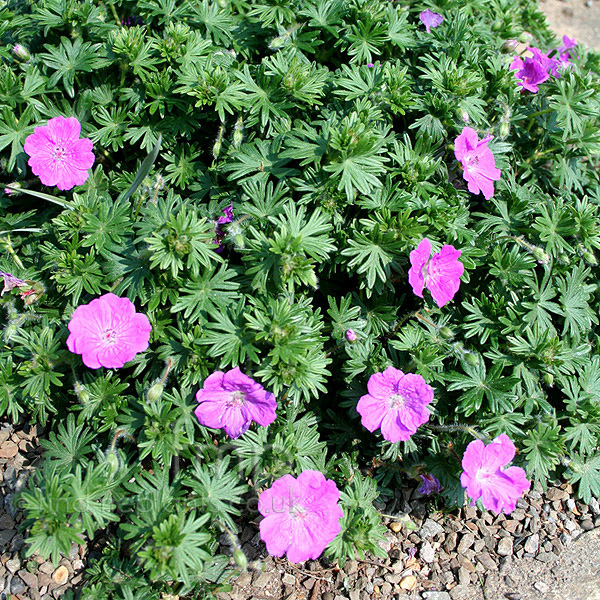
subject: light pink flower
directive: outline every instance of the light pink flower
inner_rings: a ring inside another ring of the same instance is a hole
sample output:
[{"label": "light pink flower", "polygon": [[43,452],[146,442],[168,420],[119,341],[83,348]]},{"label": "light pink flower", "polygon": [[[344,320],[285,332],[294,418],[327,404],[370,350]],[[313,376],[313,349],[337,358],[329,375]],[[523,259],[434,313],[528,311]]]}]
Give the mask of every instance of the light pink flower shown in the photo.
[{"label": "light pink flower", "polygon": [[461,133],[455,140],[455,157],[461,164],[463,168],[463,178],[468,182],[468,190],[475,194],[482,193],[487,201],[494,196],[494,186],[493,182],[500,179],[501,171],[496,168],[494,156],[487,145],[493,136],[489,135],[479,141],[477,132],[469,127],[464,127]]},{"label": "light pink flower", "polygon": [[196,396],[199,404],[195,411],[196,416],[202,425],[212,428],[223,428],[226,434],[235,439],[246,432],[252,420],[265,427],[274,421],[276,417],[277,402],[273,393],[268,392],[258,383],[243,373],[237,367],[227,372],[216,371],[204,380],[203,388],[198,391]]},{"label": "light pink flower", "polygon": [[420,13],[419,18],[425,26],[427,33],[431,33],[431,29],[439,26],[443,21],[443,16],[428,9]]},{"label": "light pink flower", "polygon": [[321,472],[313,470],[304,470],[297,479],[288,474],[276,480],[269,489],[262,492],[259,497],[258,510],[264,517],[259,526],[261,539],[265,542],[269,554],[280,557],[287,553],[287,559],[294,563],[318,558],[327,546],[342,531],[339,522],[344,513],[338,504],[340,493],[334,481],[326,479]]},{"label": "light pink flower", "polygon": [[85,305],[81,305],[76,308],[68,325],[70,334],[67,340],[67,346],[71,352],[82,355],[83,363],[90,368],[121,368],[137,354],[148,348],[150,333],[152,328],[146,315],[136,312],[133,303],[127,298],[120,298],[114,294],[107,293]]},{"label": "light pink flower", "polygon": [[469,443],[463,456],[462,465],[464,471],[461,475],[461,484],[471,499],[471,506],[481,497],[484,508],[499,513],[503,511],[507,514],[515,510],[517,501],[529,488],[531,483],[527,480],[525,471],[519,467],[503,468],[514,459],[516,449],[513,443],[506,434],[501,434],[486,446],[481,440],[475,440]]},{"label": "light pink flower", "polygon": [[368,394],[361,397],[355,410],[361,415],[361,422],[364,427],[372,432],[380,427],[383,438],[391,442],[406,441],[416,432],[418,427],[429,420],[430,414],[427,406],[433,399],[433,388],[427,384],[421,376],[416,374],[405,374],[400,370],[389,366],[383,373],[376,373],[371,376],[367,384]]},{"label": "light pink flower", "polygon": [[460,279],[464,271],[464,265],[458,260],[461,254],[461,250],[457,250],[451,245],[444,245],[441,250],[430,258],[431,252],[431,245],[428,239],[424,238],[415,250],[411,251],[410,256],[411,268],[409,272],[409,282],[415,294],[422,298],[424,286],[428,288],[438,307],[443,307],[447,302],[451,301],[458,290],[460,285]]},{"label": "light pink flower", "polygon": [[34,133],[27,137],[24,144],[24,150],[30,157],[28,162],[34,174],[38,176],[43,184],[49,186],[56,186],[61,190],[71,190],[74,186],[83,184],[89,177],[88,171],[93,165],[95,158],[92,151],[93,145],[92,141],[87,138],[80,139],[81,126],[77,119],[73,117],[67,118],[60,116],[49,120],[46,126],[35,127]]}]

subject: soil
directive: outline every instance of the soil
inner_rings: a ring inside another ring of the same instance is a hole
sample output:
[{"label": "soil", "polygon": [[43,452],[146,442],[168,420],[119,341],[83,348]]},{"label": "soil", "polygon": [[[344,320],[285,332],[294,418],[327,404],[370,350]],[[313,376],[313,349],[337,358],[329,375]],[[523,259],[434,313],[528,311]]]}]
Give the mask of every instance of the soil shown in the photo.
[{"label": "soil", "polygon": [[591,48],[600,49],[600,0],[540,0],[540,7],[547,17],[553,31],[561,38],[565,34]]}]

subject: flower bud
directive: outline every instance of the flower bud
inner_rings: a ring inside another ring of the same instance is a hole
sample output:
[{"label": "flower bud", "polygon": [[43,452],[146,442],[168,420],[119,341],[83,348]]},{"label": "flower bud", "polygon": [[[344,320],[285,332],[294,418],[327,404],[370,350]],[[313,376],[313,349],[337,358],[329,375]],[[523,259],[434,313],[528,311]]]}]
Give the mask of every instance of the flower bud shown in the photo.
[{"label": "flower bud", "polygon": [[533,40],[533,35],[527,31],[523,31],[519,36],[519,41],[524,44],[530,44]]},{"label": "flower bud", "polygon": [[501,52],[505,53],[509,53],[509,54],[514,52],[519,44],[519,41],[515,39],[509,39],[504,42],[501,47]]},{"label": "flower bud", "polygon": [[241,146],[243,139],[243,121],[241,115],[238,119],[234,128],[233,139],[233,147],[237,150]]},{"label": "flower bud", "polygon": [[468,352],[465,356],[465,359],[467,363],[471,366],[477,366],[478,362],[478,359],[476,355],[472,353]]},{"label": "flower bud", "polygon": [[439,329],[439,331],[441,336],[446,339],[450,339],[454,337],[454,333],[449,327],[445,326]]},{"label": "flower bud", "polygon": [[236,549],[233,553],[233,557],[235,562],[241,570],[245,572],[247,569],[247,558],[244,552],[240,549]]},{"label": "flower bud", "polygon": [[228,0],[217,0],[217,4],[219,7],[219,8],[223,9],[227,8],[229,4]]},{"label": "flower bud", "polygon": [[500,124],[499,131],[499,137],[502,138],[506,138],[510,132],[510,124],[508,120],[502,120]]},{"label": "flower bud", "polygon": [[594,266],[598,264],[598,262],[593,252],[589,251],[585,251],[583,254],[583,257],[586,262]]},{"label": "flower bud", "polygon": [[549,386],[553,386],[554,378],[553,374],[549,373],[545,373],[543,378],[546,385]]},{"label": "flower bud", "polygon": [[114,475],[119,470],[120,464],[119,458],[116,453],[116,451],[111,449],[107,452],[106,457],[106,461],[109,466],[110,475]]},{"label": "flower bud", "polygon": [[543,249],[539,247],[535,247],[533,250],[533,254],[537,261],[541,263],[542,264],[548,264],[550,260],[550,256]]},{"label": "flower bud", "polygon": [[352,342],[356,341],[357,337],[358,337],[355,331],[351,329],[348,329],[345,334],[346,339],[350,342]]},{"label": "flower bud", "polygon": [[502,21],[497,20],[497,21],[493,22],[491,27],[492,31],[498,31],[502,29],[503,25]]},{"label": "flower bud", "polygon": [[164,388],[162,381],[158,381],[152,385],[149,389],[147,393],[147,400],[150,402],[155,402],[160,400],[163,394]]},{"label": "flower bud", "polygon": [[23,46],[17,43],[12,49],[13,54],[20,60],[26,62],[30,60],[31,56],[28,50]]},{"label": "flower bud", "polygon": [[[8,187],[4,189],[4,193],[7,195],[19,195],[20,193],[18,190],[22,188],[22,184],[19,182],[13,182],[8,185],[12,186],[9,189]],[[18,188],[16,189],[10,189],[12,188]]]}]

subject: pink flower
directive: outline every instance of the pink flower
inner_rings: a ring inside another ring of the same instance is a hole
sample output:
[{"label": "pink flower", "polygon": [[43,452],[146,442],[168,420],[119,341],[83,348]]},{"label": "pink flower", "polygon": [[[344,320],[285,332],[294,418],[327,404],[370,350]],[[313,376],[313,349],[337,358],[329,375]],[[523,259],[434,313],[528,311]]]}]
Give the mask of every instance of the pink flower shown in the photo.
[{"label": "pink flower", "polygon": [[243,434],[249,427],[250,423],[254,421],[265,427],[275,421],[277,404],[274,394],[266,391],[261,385],[243,373],[237,367],[227,372],[217,371],[204,380],[203,388],[198,391],[196,396],[199,404],[195,411],[196,416],[202,425],[212,428],[223,428],[229,437],[236,438]]},{"label": "pink flower", "polygon": [[479,141],[477,132],[469,127],[464,127],[461,133],[455,140],[455,157],[460,162],[463,169],[463,177],[467,182],[469,191],[474,194],[483,193],[485,199],[489,201],[494,195],[494,186],[493,182],[500,179],[501,171],[496,168],[494,156],[487,145],[493,136],[489,135]]},{"label": "pink flower", "polygon": [[79,139],[81,129],[80,124],[76,118],[72,117],[67,118],[60,116],[49,120],[46,126],[35,127],[34,133],[27,137],[24,144],[24,150],[30,157],[28,163],[44,185],[51,186],[55,185],[61,190],[71,190],[74,186],[83,184],[88,178],[88,171],[93,165],[95,158],[92,151],[93,145],[89,138]]},{"label": "pink flower", "polygon": [[464,471],[461,475],[461,484],[471,499],[471,506],[481,497],[484,508],[499,513],[503,511],[507,514],[513,511],[516,507],[516,503],[523,493],[529,489],[530,484],[523,469],[519,467],[503,468],[514,458],[516,450],[514,444],[506,434],[501,434],[486,446],[481,440],[475,440],[469,443],[463,456],[462,465]]},{"label": "pink flower", "polygon": [[427,33],[431,33],[431,29],[439,26],[443,21],[443,16],[428,9],[420,13],[419,18],[425,26]]},{"label": "pink flower", "polygon": [[558,59],[562,67],[569,67],[573,64],[569,61],[572,57],[570,50],[577,46],[577,43],[575,39],[569,38],[566,34],[563,37],[563,44],[557,49]]},{"label": "pink flower", "polygon": [[441,250],[430,259],[431,245],[428,239],[424,238],[410,254],[411,269],[409,271],[409,282],[415,294],[422,298],[424,286],[428,288],[438,307],[442,307],[453,298],[460,286],[460,278],[464,271],[464,266],[458,259],[462,253],[451,245],[444,245]]},{"label": "pink flower", "polygon": [[356,341],[357,337],[358,337],[355,331],[351,329],[348,329],[345,334],[346,339],[350,342],[352,342]]},{"label": "pink flower", "polygon": [[415,433],[418,427],[429,420],[430,414],[426,407],[433,399],[433,388],[427,384],[421,376],[416,374],[405,374],[400,370],[389,366],[383,373],[375,373],[369,379],[367,386],[369,393],[361,397],[355,410],[361,415],[361,422],[364,427],[372,432],[379,428],[385,440],[392,442],[406,441]]},{"label": "pink flower", "polygon": [[133,303],[127,298],[120,298],[114,294],[107,293],[85,305],[81,305],[76,308],[68,325],[70,334],[67,340],[67,346],[71,352],[82,355],[83,362],[87,367],[95,369],[100,367],[113,368],[121,368],[137,354],[148,349],[151,326],[146,315],[136,312]]},{"label": "pink flower", "polygon": [[338,503],[340,493],[334,481],[326,479],[321,472],[313,470],[304,470],[297,479],[288,474],[276,480],[269,489],[262,492],[259,497],[258,510],[265,517],[260,523],[260,536],[265,543],[269,554],[280,557],[287,553],[287,559],[294,563],[318,558],[327,546],[341,531],[339,521],[344,515]]}]

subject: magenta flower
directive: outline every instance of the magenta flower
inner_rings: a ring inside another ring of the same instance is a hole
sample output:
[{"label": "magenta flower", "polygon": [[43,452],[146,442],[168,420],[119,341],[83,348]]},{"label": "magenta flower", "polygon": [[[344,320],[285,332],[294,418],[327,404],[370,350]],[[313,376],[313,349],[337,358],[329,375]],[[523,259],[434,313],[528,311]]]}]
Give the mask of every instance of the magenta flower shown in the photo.
[{"label": "magenta flower", "polygon": [[358,337],[355,331],[351,329],[349,329],[345,332],[345,336],[346,338],[349,342],[353,342],[356,341],[357,337]]},{"label": "magenta flower", "polygon": [[87,138],[80,139],[81,126],[77,119],[73,117],[67,118],[60,116],[49,120],[46,126],[35,127],[34,133],[27,137],[24,144],[24,150],[30,157],[28,163],[44,185],[51,186],[55,185],[61,190],[71,190],[74,186],[83,184],[89,177],[88,171],[93,165],[95,158],[92,151],[93,145],[91,140]]},{"label": "magenta flower", "polygon": [[515,57],[509,68],[515,71],[515,76],[518,81],[518,85],[522,88],[533,93],[537,93],[539,84],[547,80],[550,76],[547,67],[539,60],[534,57],[527,57],[524,61],[519,57]]},{"label": "magenta flower", "polygon": [[339,521],[343,516],[343,512],[338,503],[340,493],[334,481],[326,479],[321,472],[313,470],[305,470],[296,478],[288,474],[276,480],[269,489],[262,492],[259,497],[258,510],[264,517],[259,526],[261,539],[265,542],[269,554],[280,557],[287,553],[288,560],[295,563],[318,558],[327,546],[341,531]]},{"label": "magenta flower", "polygon": [[494,182],[500,179],[501,171],[496,168],[494,156],[486,144],[494,137],[489,135],[479,141],[477,132],[469,127],[464,127],[461,133],[455,140],[454,144],[455,148],[454,152],[456,159],[460,162],[463,169],[463,177],[467,182],[469,191],[474,194],[483,193],[485,199],[489,201],[494,195]]},{"label": "magenta flower", "polygon": [[419,475],[423,481],[421,485],[417,490],[420,494],[424,495],[428,495],[440,493],[443,489],[443,487],[437,478],[431,474]]},{"label": "magenta flower", "polygon": [[420,13],[419,18],[425,26],[427,33],[431,33],[431,29],[439,26],[443,21],[443,16],[428,9]]},{"label": "magenta flower", "polygon": [[469,443],[463,456],[462,465],[464,471],[461,475],[461,483],[471,500],[471,506],[481,497],[484,508],[499,513],[503,511],[507,514],[513,511],[516,507],[516,503],[523,493],[529,489],[530,484],[523,469],[519,467],[503,468],[514,458],[516,450],[514,444],[506,434],[501,434],[486,446],[481,440],[475,440]]},{"label": "magenta flower", "polygon": [[577,43],[575,39],[569,38],[566,34],[563,37],[563,44],[557,49],[558,59],[562,67],[569,67],[573,64],[569,61],[572,57],[570,50],[577,46]]},{"label": "magenta flower", "polygon": [[203,388],[198,391],[196,396],[199,404],[195,411],[196,416],[202,425],[212,428],[222,428],[229,437],[236,438],[246,432],[251,422],[254,421],[265,427],[275,421],[277,404],[274,394],[266,391],[261,385],[243,373],[237,367],[227,372],[217,371],[209,376],[204,382]]},{"label": "magenta flower", "polygon": [[83,363],[90,368],[120,368],[138,354],[148,348],[150,333],[152,328],[146,315],[136,312],[133,303],[127,298],[121,298],[111,293],[107,293],[85,305],[81,305],[76,308],[68,325],[70,333],[66,344],[71,352],[82,355]]},{"label": "magenta flower", "polygon": [[528,50],[533,54],[533,58],[539,62],[543,69],[550,73],[556,77],[559,77],[560,75],[557,70],[557,68],[560,64],[558,60],[554,58],[552,58],[547,54],[542,53],[540,49],[533,47],[528,47]]},{"label": "magenta flower", "polygon": [[458,259],[462,253],[451,245],[444,245],[441,250],[430,258],[431,252],[431,245],[428,239],[424,237],[415,250],[411,251],[410,256],[411,267],[409,271],[409,282],[415,294],[423,299],[423,290],[425,286],[429,290],[438,307],[442,307],[453,298],[460,286],[460,278],[464,271],[464,266]]},{"label": "magenta flower", "polygon": [[364,427],[372,432],[379,428],[385,440],[392,442],[406,441],[415,433],[418,427],[429,420],[430,414],[426,407],[433,399],[433,388],[427,384],[421,376],[416,374],[405,374],[400,370],[389,366],[384,372],[371,375],[367,384],[368,394],[361,397],[355,410],[361,415],[361,422]]}]

